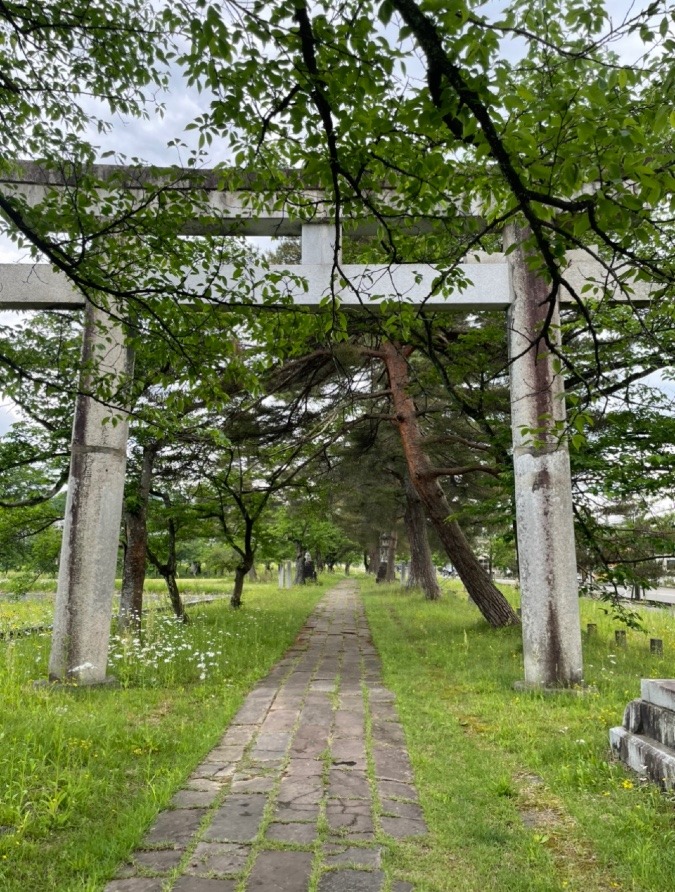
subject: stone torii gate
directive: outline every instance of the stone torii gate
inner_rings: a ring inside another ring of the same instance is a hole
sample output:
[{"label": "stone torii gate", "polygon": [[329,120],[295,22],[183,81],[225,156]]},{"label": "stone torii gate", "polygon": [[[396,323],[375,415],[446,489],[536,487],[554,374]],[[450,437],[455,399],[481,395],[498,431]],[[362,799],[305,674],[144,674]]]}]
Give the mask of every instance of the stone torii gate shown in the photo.
[{"label": "stone torii gate", "polygon": [[[508,310],[514,472],[521,590],[525,684],[532,687],[577,685],[583,676],[569,458],[566,440],[559,433],[565,421],[563,382],[552,353],[534,345],[548,310],[549,286],[530,272],[520,247],[508,254],[477,254],[461,268],[470,285],[446,297],[433,291],[439,272],[429,265],[342,265],[335,253],[335,220],[320,193],[307,193],[311,210],[291,214],[281,201],[253,209],[245,193],[220,191],[216,177],[201,171],[198,188],[207,195],[203,221],[191,221],[189,235],[197,237],[214,232],[239,235],[301,235],[301,266],[270,267],[271,274],[294,273],[284,284],[296,305],[315,307],[328,298],[337,298],[345,307],[373,306],[385,299],[423,306],[434,311],[501,309]],[[71,461],[49,672],[51,679],[89,685],[105,683],[117,553],[124,487],[128,425],[122,412],[115,425],[108,423],[111,411],[96,400],[84,379],[76,404],[71,445]],[[99,358],[99,366],[116,381],[132,372],[122,325],[109,313],[86,301],[65,276],[45,264],[0,264],[0,310],[82,308],[85,312],[83,359]],[[28,163],[19,179],[0,181],[0,190],[35,205],[67,182]],[[568,258],[567,278],[578,295],[586,282],[603,284],[607,273],[581,251]],[[119,169],[100,166],[96,174],[105,180],[106,170],[119,176]],[[225,282],[234,271],[226,266],[220,273]],[[180,171],[170,172],[181,189]],[[551,331],[556,332],[556,307]],[[298,286],[299,274],[308,288]]]}]

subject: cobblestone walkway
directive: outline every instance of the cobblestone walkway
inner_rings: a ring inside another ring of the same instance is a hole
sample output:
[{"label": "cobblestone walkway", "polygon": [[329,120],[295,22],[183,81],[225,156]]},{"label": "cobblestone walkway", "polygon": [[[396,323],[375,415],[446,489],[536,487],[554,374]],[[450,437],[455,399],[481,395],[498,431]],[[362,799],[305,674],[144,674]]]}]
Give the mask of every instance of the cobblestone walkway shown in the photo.
[{"label": "cobblestone walkway", "polygon": [[193,772],[185,788],[176,794],[169,809],[161,813],[131,860],[106,887],[107,892],[235,892],[246,875],[245,891],[307,892],[310,882],[318,880],[318,892],[412,892],[411,884],[399,880],[387,885],[378,842],[383,834],[399,838],[427,833],[392,695],[381,683],[380,665],[354,584],[345,580],[328,593],[311,616],[295,644],[264,680],[251,692],[219,744]]}]

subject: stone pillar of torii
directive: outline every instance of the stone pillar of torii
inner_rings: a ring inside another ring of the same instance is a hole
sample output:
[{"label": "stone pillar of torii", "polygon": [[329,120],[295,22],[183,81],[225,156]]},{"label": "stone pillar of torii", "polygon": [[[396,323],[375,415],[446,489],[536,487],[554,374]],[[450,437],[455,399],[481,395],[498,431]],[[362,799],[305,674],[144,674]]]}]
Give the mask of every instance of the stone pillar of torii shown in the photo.
[{"label": "stone pillar of torii", "polygon": [[[216,217],[220,232],[241,235],[302,235],[302,264],[269,267],[274,275],[286,270],[294,275],[283,284],[297,305],[315,307],[324,300],[336,297],[345,307],[375,307],[382,299],[422,306],[431,311],[508,309],[513,450],[523,632],[525,685],[532,687],[573,686],[582,683],[583,675],[569,457],[564,433],[565,407],[560,363],[539,337],[549,307],[550,287],[531,273],[520,248],[506,254],[476,254],[461,268],[469,284],[459,292],[443,295],[434,292],[439,271],[427,264],[336,265],[335,231],[329,210],[316,210],[313,217],[292,217],[283,205],[256,210],[239,194],[222,192],[214,185],[208,193],[210,232]],[[99,402],[85,380],[75,406],[68,490],[49,671],[51,680],[90,685],[107,681],[107,657],[124,487],[128,425],[118,410],[115,425],[110,423],[111,410]],[[131,373],[123,328],[110,313],[87,302],[65,276],[45,264],[0,264],[0,310],[83,308],[85,312],[83,352],[85,359],[98,355],[113,381]],[[21,178],[0,183],[0,189],[36,204],[63,182],[27,164]],[[607,271],[581,251],[569,256],[566,277],[579,295],[585,283],[605,284]],[[548,337],[555,337],[558,316],[556,307]],[[220,273],[224,284],[235,270],[224,266]],[[257,287],[265,287],[265,270],[259,271]],[[297,275],[306,282],[306,288],[297,284]],[[200,234],[193,221],[190,234]],[[237,280],[233,278],[231,288],[236,294]]]}]

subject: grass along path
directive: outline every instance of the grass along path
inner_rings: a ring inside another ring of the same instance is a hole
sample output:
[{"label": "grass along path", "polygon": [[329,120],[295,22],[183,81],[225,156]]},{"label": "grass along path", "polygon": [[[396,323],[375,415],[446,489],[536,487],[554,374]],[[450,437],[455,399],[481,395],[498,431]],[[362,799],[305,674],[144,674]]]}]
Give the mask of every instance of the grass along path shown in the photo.
[{"label": "grass along path", "polygon": [[[4,635],[29,626],[51,625],[53,618],[57,579],[41,578],[34,585],[29,593],[16,596],[13,591],[12,578],[0,579],[0,634]],[[233,587],[233,577],[209,578],[182,578],[178,580],[180,593],[186,603],[208,597],[229,598]],[[144,607],[151,610],[160,609],[170,612],[171,608],[164,579],[147,578],[145,583],[144,598]],[[119,593],[122,581],[118,578],[113,599],[113,617],[117,614],[119,606]],[[248,586],[245,587],[244,600],[247,596]],[[255,586],[259,583],[248,583]]]},{"label": "grass along path", "polygon": [[0,888],[4,892],[98,892],[137,843],[156,815],[196,765],[217,742],[251,686],[268,672],[292,642],[328,584],[337,582],[337,576],[323,585],[280,591],[275,584],[247,586],[243,608],[234,612],[225,601],[192,608],[187,627],[161,614],[148,616],[142,642],[114,639],[110,667],[121,683],[121,688],[65,689],[34,688],[33,680],[46,677],[50,640],[48,635],[0,642]]},{"label": "grass along path", "polygon": [[610,758],[607,729],[620,723],[627,700],[639,696],[639,678],[675,676],[675,619],[662,611],[643,611],[644,621],[652,636],[664,639],[664,657],[649,655],[649,636],[628,630],[628,648],[616,649],[613,623],[595,602],[582,602],[583,623],[597,622],[598,634],[585,643],[586,678],[598,691],[584,696],[515,693],[511,684],[522,677],[521,635],[518,629],[491,630],[457,589],[434,604],[394,586],[361,585],[373,638],[383,661],[384,683],[395,691],[424,811],[431,831],[427,840],[398,843],[391,848],[392,867],[413,880],[416,892],[608,892],[612,890],[667,892],[675,887],[675,801],[641,782]]}]

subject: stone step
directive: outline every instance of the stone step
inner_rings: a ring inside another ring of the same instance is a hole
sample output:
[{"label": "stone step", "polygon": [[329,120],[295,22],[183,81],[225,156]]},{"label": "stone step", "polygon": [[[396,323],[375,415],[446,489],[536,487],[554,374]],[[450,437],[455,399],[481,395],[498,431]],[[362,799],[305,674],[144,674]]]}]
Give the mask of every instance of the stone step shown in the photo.
[{"label": "stone step", "polygon": [[616,756],[633,770],[667,790],[675,788],[675,754],[674,750],[645,735],[633,733],[622,726],[610,729],[609,736],[612,749]]},{"label": "stone step", "polygon": [[675,751],[675,712],[662,706],[658,706],[645,700],[637,699],[630,702],[626,708],[623,720],[623,727],[632,733],[648,737]]},{"label": "stone step", "polygon": [[675,679],[641,679],[641,696],[643,700],[655,705],[675,712]]}]

